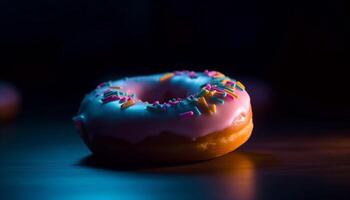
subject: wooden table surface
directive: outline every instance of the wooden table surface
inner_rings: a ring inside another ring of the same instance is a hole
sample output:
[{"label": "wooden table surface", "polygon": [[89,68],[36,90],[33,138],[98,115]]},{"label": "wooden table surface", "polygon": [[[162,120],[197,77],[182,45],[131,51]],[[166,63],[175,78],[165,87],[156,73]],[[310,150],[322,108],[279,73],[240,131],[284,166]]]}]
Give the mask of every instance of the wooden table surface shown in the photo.
[{"label": "wooden table surface", "polygon": [[269,199],[350,199],[350,130],[326,131],[317,131],[310,134],[306,133],[283,133],[271,135],[263,132],[255,132],[249,142],[240,149],[225,156],[208,161],[176,166],[162,166],[124,167],[100,161],[93,157],[77,135],[69,119],[50,120],[42,118],[22,120],[10,126],[1,129],[0,140],[0,199],[40,199],[51,200],[62,199],[66,200],[75,199],[97,199],[101,200],[118,199],[238,199],[246,200]]}]

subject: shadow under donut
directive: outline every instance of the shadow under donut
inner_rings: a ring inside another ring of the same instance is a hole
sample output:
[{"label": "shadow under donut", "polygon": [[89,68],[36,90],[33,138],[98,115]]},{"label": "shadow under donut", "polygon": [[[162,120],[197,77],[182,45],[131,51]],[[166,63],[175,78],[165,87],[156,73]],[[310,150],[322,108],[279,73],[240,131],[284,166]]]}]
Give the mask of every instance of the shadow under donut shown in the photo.
[{"label": "shadow under donut", "polygon": [[257,182],[259,181],[258,176],[260,169],[266,166],[276,165],[279,161],[269,154],[253,153],[236,151],[211,160],[181,164],[149,163],[131,163],[127,164],[124,162],[116,160],[114,161],[91,155],[84,158],[78,163],[78,166],[91,168],[105,170],[118,177],[122,174],[133,179],[152,180],[152,185],[156,185],[156,188],[162,188],[161,193],[168,194],[169,191],[181,196],[186,196],[185,191],[188,186],[190,191],[196,190],[202,192],[196,195],[202,199],[212,199],[214,198],[250,200],[255,198],[259,189]]},{"label": "shadow under donut", "polygon": [[205,161],[199,161],[178,163],[156,162],[134,162],[126,160],[114,160],[110,158],[103,157],[92,154],[81,159],[77,164],[78,166],[115,171],[132,171],[137,173],[166,174],[180,174],[184,175],[203,174],[229,174],[238,173],[242,170],[254,170],[258,167],[264,167],[275,166],[278,162],[278,160],[272,156],[267,154],[254,153],[250,152],[241,152],[233,152],[217,158]]}]

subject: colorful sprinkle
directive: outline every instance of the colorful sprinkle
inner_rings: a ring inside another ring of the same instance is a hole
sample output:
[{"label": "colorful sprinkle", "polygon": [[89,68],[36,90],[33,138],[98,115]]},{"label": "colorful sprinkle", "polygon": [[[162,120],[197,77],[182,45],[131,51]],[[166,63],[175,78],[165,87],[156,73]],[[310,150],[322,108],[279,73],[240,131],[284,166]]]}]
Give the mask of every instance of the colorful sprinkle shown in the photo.
[{"label": "colorful sprinkle", "polygon": [[[217,106],[225,103],[226,98],[235,99],[240,97],[236,94],[238,88],[241,91],[245,90],[245,86],[240,82],[229,78],[220,72],[204,70],[204,74],[211,77],[210,82],[200,86],[202,89],[196,94],[190,95],[185,98],[173,98],[163,104],[158,101],[144,104],[149,112],[165,112],[170,109],[173,110],[183,110],[185,109],[190,111],[179,113],[182,118],[187,118],[204,114],[213,114],[217,112]],[[112,82],[103,82],[98,87],[99,89],[108,85],[109,87],[104,89],[103,93],[96,94],[96,98],[100,95],[103,97],[101,101],[105,104],[106,103],[118,100],[121,105],[120,108],[123,110],[135,104],[140,100],[137,99],[135,94],[130,91],[122,91],[120,86],[112,85]],[[193,79],[198,77],[200,75],[193,71],[184,70],[180,71],[176,71],[172,73],[166,73],[158,79],[161,82],[168,81],[176,75],[180,75],[187,76]]]},{"label": "colorful sprinkle", "polygon": [[107,103],[114,101],[119,100],[119,97],[115,95],[111,95],[113,96],[109,96],[103,99],[102,100],[102,101],[104,104]]},{"label": "colorful sprinkle", "polygon": [[213,100],[216,102],[221,103],[219,104],[224,104],[224,100],[220,98],[216,97],[212,97],[212,101]]},{"label": "colorful sprinkle", "polygon": [[234,93],[230,91],[225,89],[226,93],[236,98],[239,98],[239,96]]},{"label": "colorful sprinkle", "polygon": [[220,82],[224,85],[228,84],[230,81],[231,80],[226,78],[224,79]]},{"label": "colorful sprinkle", "polygon": [[191,97],[187,97],[186,99],[192,104],[193,104],[197,103],[198,99],[199,98]]},{"label": "colorful sprinkle", "polygon": [[209,97],[213,97],[216,93],[216,90],[213,90],[209,92],[208,95]]},{"label": "colorful sprinkle", "polygon": [[217,72],[215,71],[208,71],[207,74],[208,76],[213,77],[215,76]]},{"label": "colorful sprinkle", "polygon": [[238,100],[239,96],[233,93],[229,92],[227,92],[227,97],[231,98],[232,99],[237,98]]},{"label": "colorful sprinkle", "polygon": [[219,92],[224,92],[224,89],[217,87],[216,87],[213,89]]},{"label": "colorful sprinkle", "polygon": [[210,107],[210,114],[212,114],[216,113],[216,105],[215,104],[211,104]]},{"label": "colorful sprinkle", "polygon": [[194,112],[192,111],[187,111],[189,112],[180,113],[181,118],[189,118],[193,116],[194,114]]},{"label": "colorful sprinkle", "polygon": [[201,109],[202,108],[205,112],[210,113],[209,106],[205,98],[204,97],[200,97],[198,100],[198,102],[197,102]]},{"label": "colorful sprinkle", "polygon": [[230,80],[231,81],[227,81],[226,84],[232,85],[236,82],[234,82]]},{"label": "colorful sprinkle", "polygon": [[227,93],[224,91],[222,92],[217,92],[213,95],[220,98],[225,97],[226,97]]},{"label": "colorful sprinkle", "polygon": [[119,86],[110,86],[111,89],[120,90],[122,88]]},{"label": "colorful sprinkle", "polygon": [[209,92],[207,89],[202,89],[198,95],[198,97],[206,96]]},{"label": "colorful sprinkle", "polygon": [[131,99],[128,100],[128,101],[121,105],[121,108],[122,110],[127,108],[135,104],[135,102]]},{"label": "colorful sprinkle", "polygon": [[162,82],[166,81],[170,79],[174,76],[174,73],[167,73],[160,78],[160,82]]},{"label": "colorful sprinkle", "polygon": [[206,89],[210,91],[212,87],[211,86],[210,84],[206,84],[205,86],[205,90]]},{"label": "colorful sprinkle", "polygon": [[241,90],[241,91],[245,90],[245,87],[241,82],[237,81],[236,84],[237,88]]},{"label": "colorful sprinkle", "polygon": [[227,90],[233,93],[236,92],[234,90],[229,87],[225,87],[224,90]]},{"label": "colorful sprinkle", "polygon": [[122,103],[126,102],[127,100],[128,99],[124,96],[122,97],[121,97],[119,102]]},{"label": "colorful sprinkle", "polygon": [[227,93],[227,96],[225,96],[233,100],[236,98],[229,93]]},{"label": "colorful sprinkle", "polygon": [[217,73],[212,77],[217,78],[221,78],[225,77],[225,75],[219,72],[215,72]]},{"label": "colorful sprinkle", "polygon": [[201,114],[201,113],[197,106],[193,106],[195,107],[192,109],[194,109],[194,113],[198,116],[202,115]]},{"label": "colorful sprinkle", "polygon": [[114,95],[118,96],[120,94],[116,91],[107,90],[104,92],[104,96],[106,99],[106,97]]}]

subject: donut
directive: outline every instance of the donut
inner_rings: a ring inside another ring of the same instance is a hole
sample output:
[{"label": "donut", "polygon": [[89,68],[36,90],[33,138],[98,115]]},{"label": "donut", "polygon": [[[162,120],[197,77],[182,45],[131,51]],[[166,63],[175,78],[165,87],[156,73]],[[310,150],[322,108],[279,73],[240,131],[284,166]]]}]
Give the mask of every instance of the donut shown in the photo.
[{"label": "donut", "polygon": [[139,76],[101,83],[90,93],[86,95],[82,102],[78,113],[73,120],[82,138],[90,150],[97,155],[123,161],[186,162],[205,160],[221,156],[236,149],[248,140],[253,129],[252,112],[249,95],[241,82],[232,79],[217,71],[211,71],[205,70],[204,72],[180,71],[143,76]]}]

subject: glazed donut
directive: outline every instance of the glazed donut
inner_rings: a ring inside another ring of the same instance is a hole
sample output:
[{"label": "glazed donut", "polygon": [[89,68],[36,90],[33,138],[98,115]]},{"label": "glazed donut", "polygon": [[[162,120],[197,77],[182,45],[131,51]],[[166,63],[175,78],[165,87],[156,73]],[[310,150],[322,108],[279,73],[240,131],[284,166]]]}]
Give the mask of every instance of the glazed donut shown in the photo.
[{"label": "glazed donut", "polygon": [[242,83],[230,78],[219,72],[207,70],[203,72],[182,71],[144,76],[139,76],[101,83],[96,89],[86,96],[82,102],[77,116],[73,120],[82,138],[91,151],[97,155],[132,161],[149,161],[182,162],[205,160],[217,157],[232,151],[248,140],[253,129],[252,114],[249,96]]}]

